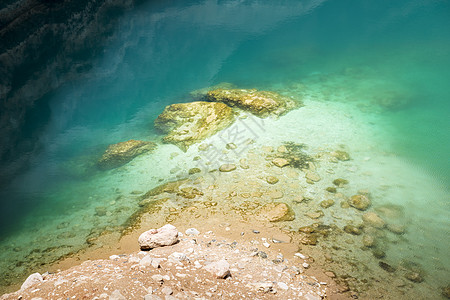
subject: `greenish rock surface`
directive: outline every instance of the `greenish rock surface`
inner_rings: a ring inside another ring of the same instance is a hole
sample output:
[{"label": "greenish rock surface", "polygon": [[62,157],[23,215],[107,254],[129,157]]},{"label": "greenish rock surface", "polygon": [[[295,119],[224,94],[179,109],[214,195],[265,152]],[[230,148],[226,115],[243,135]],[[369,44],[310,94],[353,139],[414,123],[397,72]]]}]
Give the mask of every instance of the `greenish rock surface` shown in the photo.
[{"label": "greenish rock surface", "polygon": [[174,104],[167,106],[154,122],[155,128],[166,134],[162,141],[174,144],[184,151],[190,146],[204,139],[229,126],[234,120],[234,116],[232,108],[222,103],[212,102],[199,102],[184,103]]},{"label": "greenish rock surface", "polygon": [[366,210],[371,204],[371,200],[365,195],[354,195],[349,199],[348,204],[353,207],[359,210]]},{"label": "greenish rock surface", "polygon": [[97,163],[98,167],[103,170],[111,169],[119,167],[129,162],[137,156],[146,152],[154,150],[158,146],[154,143],[150,142],[135,140],[127,140],[129,141],[122,142],[115,144],[109,146]]},{"label": "greenish rock surface", "polygon": [[208,92],[206,98],[208,101],[221,102],[233,107],[237,107],[250,112],[257,116],[265,118],[271,115],[279,116],[284,114],[291,110],[300,106],[300,104],[290,98],[271,91],[259,91],[255,89],[226,89],[220,88]]}]

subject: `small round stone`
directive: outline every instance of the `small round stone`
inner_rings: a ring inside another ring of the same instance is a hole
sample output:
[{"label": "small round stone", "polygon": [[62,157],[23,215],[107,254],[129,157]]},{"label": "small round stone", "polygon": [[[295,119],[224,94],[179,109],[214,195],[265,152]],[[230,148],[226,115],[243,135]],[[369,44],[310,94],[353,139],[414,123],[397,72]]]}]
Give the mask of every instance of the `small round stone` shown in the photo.
[{"label": "small round stone", "polygon": [[219,171],[224,172],[230,172],[236,169],[236,165],[232,164],[224,164],[220,166]]},{"label": "small round stone", "polygon": [[280,180],[277,177],[273,176],[270,176],[266,177],[266,179],[267,183],[271,184],[275,184]]}]

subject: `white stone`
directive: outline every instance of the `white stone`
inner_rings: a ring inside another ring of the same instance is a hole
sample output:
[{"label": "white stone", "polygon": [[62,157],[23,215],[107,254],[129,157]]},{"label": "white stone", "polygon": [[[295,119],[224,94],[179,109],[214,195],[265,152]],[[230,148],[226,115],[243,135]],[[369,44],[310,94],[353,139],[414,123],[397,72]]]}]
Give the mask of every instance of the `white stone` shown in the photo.
[{"label": "white stone", "polygon": [[170,295],[174,293],[173,292],[172,288],[168,287],[163,287],[161,291],[162,293],[166,295]]},{"label": "white stone", "polygon": [[192,236],[193,235],[197,235],[201,233],[195,228],[190,228],[185,231],[186,235],[188,235]]},{"label": "white stone", "polygon": [[278,282],[277,285],[280,289],[284,290],[288,290],[289,288],[287,284],[283,282]]},{"label": "white stone", "polygon": [[270,244],[266,242],[264,242],[263,245],[268,248],[270,247]]},{"label": "white stone", "polygon": [[24,290],[39,283],[43,282],[43,279],[41,274],[39,273],[34,273],[30,275],[21,286],[21,290]]},{"label": "white stone", "polygon": [[273,288],[273,284],[270,282],[256,282],[258,283],[253,283],[253,285],[257,291],[258,290],[261,291],[265,293],[271,292]]},{"label": "white stone", "polygon": [[302,266],[306,269],[310,267],[310,265],[309,264],[305,262],[305,263],[302,264]]},{"label": "white stone", "polygon": [[295,253],[294,255],[302,259],[306,259],[306,256],[300,253]]},{"label": "white stone", "polygon": [[158,258],[153,258],[151,262],[152,267],[157,268],[161,267],[160,266],[160,262],[161,264],[162,259]]},{"label": "white stone", "polygon": [[320,300],[323,298],[318,296],[312,295],[308,293],[308,294],[305,295],[305,298],[308,300]]},{"label": "white stone", "polygon": [[217,261],[205,266],[204,269],[213,274],[214,274],[217,278],[222,279],[230,275],[230,269],[229,271],[230,266],[228,262],[226,260],[222,259],[222,260]]},{"label": "white stone", "polygon": [[141,249],[146,250],[159,247],[173,245],[178,241],[178,230],[172,225],[168,224],[158,229],[152,229],[145,232],[141,234],[138,240]]},{"label": "white stone", "polygon": [[139,261],[139,265],[147,267],[152,265],[153,258],[149,255],[147,255]]},{"label": "white stone", "polygon": [[130,257],[128,260],[129,263],[139,263],[140,261],[141,260],[137,257]]},{"label": "white stone", "polygon": [[109,297],[109,300],[126,300],[126,298],[121,294],[119,290],[115,290]]},{"label": "white stone", "polygon": [[186,261],[188,260],[187,256],[183,253],[179,252],[174,252],[168,256],[168,259],[171,261],[178,262],[182,261]]},{"label": "white stone", "polygon": [[151,278],[155,281],[159,282],[163,281],[163,276],[159,274],[154,274],[156,275],[152,275]]},{"label": "white stone", "polygon": [[150,294],[148,294],[144,296],[144,300],[162,300],[162,298],[156,295]]},{"label": "white stone", "polygon": [[117,255],[112,255],[108,258],[111,260],[114,260],[119,259],[119,256]]}]

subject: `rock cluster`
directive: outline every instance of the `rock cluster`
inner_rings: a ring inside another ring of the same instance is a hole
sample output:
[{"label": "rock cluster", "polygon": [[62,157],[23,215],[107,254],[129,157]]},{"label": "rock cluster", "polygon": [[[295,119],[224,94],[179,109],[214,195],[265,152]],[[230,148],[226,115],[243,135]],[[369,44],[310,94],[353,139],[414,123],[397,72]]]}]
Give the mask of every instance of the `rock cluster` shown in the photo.
[{"label": "rock cluster", "polygon": [[[315,260],[300,253],[296,253],[288,259],[276,247],[282,242],[271,238],[263,238],[267,247],[265,251],[255,249],[256,239],[248,240],[243,236],[231,242],[208,231],[201,234],[194,228],[190,228],[185,231],[195,232],[195,236],[181,238],[180,242],[169,247],[156,248],[149,252],[141,252],[129,254],[111,255],[109,259],[89,260],[68,270],[55,273],[33,274],[25,283],[22,289],[14,293],[2,295],[1,300],[18,299],[55,299],[62,295],[64,299],[112,299],[116,300],[131,299],[216,299],[222,298],[233,299],[322,299],[335,294],[336,283],[330,276],[322,281],[304,273],[306,269],[311,269],[311,263]],[[179,231],[171,225],[166,225],[159,229],[166,228]],[[319,275],[324,271],[317,269],[315,274]],[[257,231],[259,235],[265,235],[269,233]],[[284,235],[280,240],[286,240]],[[251,234],[249,229],[246,233]]]},{"label": "rock cluster", "polygon": [[97,166],[101,169],[105,170],[119,167],[129,162],[137,156],[147,152],[155,149],[157,145],[152,142],[136,140],[127,140],[129,141],[122,142],[115,144],[109,146],[97,163]]}]

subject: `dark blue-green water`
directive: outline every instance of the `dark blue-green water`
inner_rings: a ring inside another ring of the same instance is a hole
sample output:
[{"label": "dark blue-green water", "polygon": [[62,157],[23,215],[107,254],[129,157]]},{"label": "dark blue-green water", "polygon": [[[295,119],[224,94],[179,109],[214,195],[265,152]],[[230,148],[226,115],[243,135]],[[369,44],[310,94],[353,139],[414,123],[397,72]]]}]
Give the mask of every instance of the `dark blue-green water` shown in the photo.
[{"label": "dark blue-green water", "polygon": [[[130,139],[156,140],[157,134],[153,128],[153,121],[168,104],[190,101],[189,92],[223,82],[230,82],[239,87],[265,89],[286,87],[299,82],[308,87],[326,90],[324,101],[335,101],[343,91],[347,96],[339,100],[376,114],[386,128],[385,139],[393,154],[412,165],[438,183],[447,193],[447,199],[440,199],[441,219],[448,220],[449,215],[450,149],[450,3],[446,1],[287,1],[171,1],[167,4],[149,2],[127,13],[120,21],[113,39],[105,46],[103,55],[92,61],[93,68],[85,78],[67,83],[47,96],[48,107],[40,109],[49,116],[39,137],[40,151],[33,154],[31,166],[0,194],[3,208],[0,214],[2,242],[7,250],[14,241],[14,234],[24,239],[24,231],[29,239],[38,238],[28,229],[42,227],[54,218],[63,223],[96,201],[114,201],[117,183],[102,179],[102,174],[91,170],[84,165],[105,149],[106,145]],[[118,226],[133,209],[131,205],[123,216],[115,220]],[[73,241],[66,251],[78,250],[77,241]],[[437,249],[448,249],[448,241],[443,240]],[[446,221],[440,231],[449,232]],[[432,198],[422,200],[433,207]]]}]

